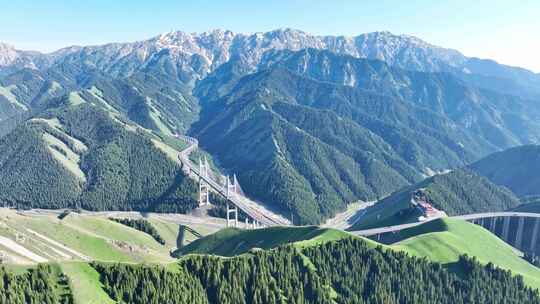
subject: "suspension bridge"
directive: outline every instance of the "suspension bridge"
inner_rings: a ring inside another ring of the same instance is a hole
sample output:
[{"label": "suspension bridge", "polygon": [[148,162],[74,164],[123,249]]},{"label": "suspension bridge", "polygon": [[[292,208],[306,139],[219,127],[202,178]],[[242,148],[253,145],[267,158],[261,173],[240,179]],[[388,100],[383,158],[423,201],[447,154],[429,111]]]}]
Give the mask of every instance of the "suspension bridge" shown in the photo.
[{"label": "suspension bridge", "polygon": [[199,206],[206,206],[210,204],[210,192],[214,192],[223,197],[227,200],[226,212],[227,218],[227,226],[239,227],[239,210],[241,210],[246,216],[243,224],[245,228],[255,228],[269,226],[280,226],[292,224],[289,220],[273,212],[265,207],[261,204],[246,197],[235,175],[231,176],[216,176],[205,157],[200,158],[197,165],[188,156],[198,147],[198,143],[197,139],[187,136],[179,135],[177,137],[188,143],[188,147],[180,152],[179,159],[183,165],[186,174],[198,179],[199,183]]}]

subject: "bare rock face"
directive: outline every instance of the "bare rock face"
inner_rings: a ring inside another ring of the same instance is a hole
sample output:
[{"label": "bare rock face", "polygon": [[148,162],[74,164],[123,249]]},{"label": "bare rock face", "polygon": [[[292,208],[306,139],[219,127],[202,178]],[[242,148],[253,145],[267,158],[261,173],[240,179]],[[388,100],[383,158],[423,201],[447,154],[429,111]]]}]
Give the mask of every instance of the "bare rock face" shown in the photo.
[{"label": "bare rock face", "polygon": [[0,43],[0,66],[5,66],[13,64],[17,59],[19,56],[18,52],[10,45],[2,43]]},{"label": "bare rock face", "polygon": [[189,33],[177,31],[162,34],[147,40],[125,43],[113,43],[95,46],[71,46],[49,54],[42,54],[37,52],[19,51],[8,45],[0,44],[0,72],[22,67],[42,69],[55,65],[74,64],[95,68],[113,76],[128,76],[138,71],[165,71],[185,83],[191,84],[207,75],[231,59],[236,58],[244,62],[248,71],[254,69],[268,50],[285,50],[296,51],[308,48],[327,50],[337,54],[384,61],[390,65],[401,69],[428,72],[449,72],[481,75],[490,77],[507,78],[522,84],[526,87],[540,86],[540,79],[538,75],[524,69],[505,66],[492,61],[466,57],[458,51],[432,45],[418,38],[407,35],[396,35],[389,32],[374,32],[351,37],[343,36],[317,36],[298,30],[286,28],[272,31],[247,34],[233,32],[225,30],[216,30],[200,33]]},{"label": "bare rock face", "polygon": [[43,68],[49,65],[51,60],[54,56],[45,55],[38,52],[30,51],[23,51],[15,49],[13,46],[0,42],[0,73],[2,69],[10,68],[12,70],[24,68],[39,69]]},{"label": "bare rock face", "polygon": [[137,70],[148,68],[159,63],[166,64],[178,74],[199,79],[236,56],[242,59],[252,68],[257,65],[265,52],[269,50],[290,50],[295,51],[307,48],[324,49],[340,54],[345,54],[360,58],[379,59],[402,68],[407,68],[425,71],[438,71],[462,64],[467,59],[457,51],[436,47],[414,37],[401,35],[394,35],[388,32],[379,32],[364,34],[355,37],[335,36],[317,36],[295,29],[281,29],[263,33],[244,34],[221,30],[217,30],[201,33],[188,33],[180,31],[165,33],[147,40],[129,43],[113,43],[99,46],[69,47],[46,55],[35,52],[19,51],[6,44],[0,44],[0,66],[4,67],[11,66],[26,67],[39,69],[55,64],[80,62],[115,75],[127,76]]}]

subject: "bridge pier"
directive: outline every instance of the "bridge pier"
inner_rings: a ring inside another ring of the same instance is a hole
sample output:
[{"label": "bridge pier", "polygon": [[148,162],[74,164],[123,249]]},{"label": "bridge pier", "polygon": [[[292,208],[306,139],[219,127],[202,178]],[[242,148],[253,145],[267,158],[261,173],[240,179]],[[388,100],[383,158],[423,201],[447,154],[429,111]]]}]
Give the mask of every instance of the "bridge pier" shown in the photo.
[{"label": "bridge pier", "polygon": [[509,235],[510,221],[511,217],[504,217],[503,222],[503,227],[502,236],[503,240],[509,243]]},{"label": "bridge pier", "polygon": [[529,248],[531,252],[535,252],[534,251],[536,248],[538,235],[538,231],[540,227],[540,218],[536,218],[535,221],[531,243]]},{"label": "bridge pier", "polygon": [[200,174],[199,179],[199,207],[208,205],[210,204],[209,195],[210,189],[210,185],[203,179],[208,177],[208,164],[206,160],[206,158],[204,162],[200,159],[199,160],[199,170]]},{"label": "bridge pier", "polygon": [[[230,208],[230,204],[228,202],[227,204],[227,227],[231,227],[231,222],[234,223],[234,227],[238,227],[238,210],[237,206],[235,206],[232,208]],[[233,213],[234,213],[234,218],[231,218],[230,214]]]},{"label": "bridge pier", "polygon": [[226,196],[228,199],[232,198],[230,197],[236,193],[236,183],[232,182],[231,181],[229,176],[226,176]]},{"label": "bridge pier", "polygon": [[518,222],[518,226],[515,243],[515,247],[519,249],[521,249],[522,245],[522,241],[524,228],[524,224],[525,218],[523,217],[519,217]]},{"label": "bridge pier", "polygon": [[494,234],[495,234],[496,228],[497,217],[492,217],[491,220],[489,230]]},{"label": "bridge pier", "polygon": [[201,181],[199,183],[199,207],[203,206],[208,205],[210,204],[209,195],[209,187],[205,182]]}]

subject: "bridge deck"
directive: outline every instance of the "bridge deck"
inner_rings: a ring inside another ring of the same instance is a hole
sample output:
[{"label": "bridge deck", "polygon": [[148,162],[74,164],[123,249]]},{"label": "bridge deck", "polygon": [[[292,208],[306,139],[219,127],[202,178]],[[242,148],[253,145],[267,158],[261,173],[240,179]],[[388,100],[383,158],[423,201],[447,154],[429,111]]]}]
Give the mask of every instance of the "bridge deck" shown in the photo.
[{"label": "bridge deck", "polygon": [[[455,219],[468,220],[466,221],[481,219],[485,218],[514,217],[521,217],[540,218],[540,213],[511,212],[492,212],[490,213],[482,213],[465,215],[450,217],[450,218]],[[406,224],[383,227],[356,231],[351,231],[352,234],[363,236],[369,236],[387,233],[394,232],[421,225],[430,221],[434,220],[439,218],[434,218],[426,221],[412,223]]]}]

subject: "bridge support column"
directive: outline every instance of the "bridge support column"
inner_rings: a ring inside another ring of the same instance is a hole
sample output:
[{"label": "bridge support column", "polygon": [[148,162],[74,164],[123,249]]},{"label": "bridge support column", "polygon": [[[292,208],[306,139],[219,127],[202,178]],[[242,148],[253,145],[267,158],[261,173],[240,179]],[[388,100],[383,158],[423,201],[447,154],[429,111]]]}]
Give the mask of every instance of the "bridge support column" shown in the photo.
[{"label": "bridge support column", "polygon": [[521,249],[522,245],[522,241],[524,228],[524,224],[525,218],[523,217],[519,217],[518,222],[518,228],[516,236],[515,245],[516,248]]},{"label": "bridge support column", "polygon": [[228,175],[226,178],[226,196],[228,199],[232,197],[237,191],[236,187],[236,183],[232,182],[231,181]]},{"label": "bridge support column", "polygon": [[227,227],[231,226],[230,225],[230,213],[229,204],[227,203],[226,217]]},{"label": "bridge support column", "polygon": [[491,221],[489,229],[493,234],[495,234],[496,228],[497,217],[493,217],[492,216]]},{"label": "bridge support column", "polygon": [[209,197],[209,185],[205,182],[201,180],[199,182],[199,206],[204,206],[210,204]]},{"label": "bridge support column", "polygon": [[[235,205],[234,208],[230,208],[230,204],[228,202],[227,204],[227,227],[231,227],[232,226],[231,223],[234,223],[234,227],[238,227],[238,209]],[[234,218],[231,218],[231,213],[234,213]]]},{"label": "bridge support column", "polygon": [[531,242],[529,250],[533,253],[536,248],[537,241],[540,225],[540,218],[536,218],[535,221]]},{"label": "bridge support column", "polygon": [[208,177],[208,168],[206,160],[204,163],[200,158],[199,163],[199,175],[200,173],[199,180],[199,207],[207,205],[211,204],[210,203],[209,199],[210,185],[203,179]]},{"label": "bridge support column", "polygon": [[238,210],[237,206],[234,207],[235,221],[235,227],[238,227]]},{"label": "bridge support column", "polygon": [[509,233],[510,223],[511,217],[504,217],[503,220],[503,224],[502,239],[507,242],[509,242]]}]

